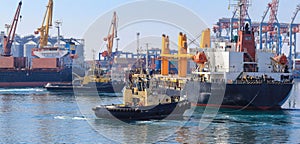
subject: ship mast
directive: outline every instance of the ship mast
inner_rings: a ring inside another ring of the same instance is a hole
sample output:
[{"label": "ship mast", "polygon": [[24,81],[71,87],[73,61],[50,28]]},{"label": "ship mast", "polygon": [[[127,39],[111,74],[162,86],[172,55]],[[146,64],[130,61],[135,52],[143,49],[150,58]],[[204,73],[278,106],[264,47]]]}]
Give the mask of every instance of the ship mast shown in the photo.
[{"label": "ship mast", "polygon": [[149,66],[148,57],[149,53],[148,52],[149,49],[148,48],[149,44],[147,42],[146,44],[146,70],[148,73],[148,64]]},{"label": "ship mast", "polygon": [[57,29],[57,45],[60,49],[60,27],[62,23],[61,21],[57,20],[55,22],[55,26]]}]

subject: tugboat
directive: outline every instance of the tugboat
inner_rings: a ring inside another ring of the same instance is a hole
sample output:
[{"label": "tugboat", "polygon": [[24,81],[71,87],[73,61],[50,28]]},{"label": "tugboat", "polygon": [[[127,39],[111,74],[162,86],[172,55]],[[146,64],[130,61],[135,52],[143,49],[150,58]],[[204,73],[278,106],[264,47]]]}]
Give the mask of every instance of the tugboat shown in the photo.
[{"label": "tugboat", "polygon": [[84,77],[80,77],[79,75],[74,74],[76,77],[73,81],[72,83],[49,83],[44,87],[49,91],[74,91],[79,92],[96,91],[96,89],[98,93],[120,93],[124,87],[125,83],[123,80],[111,80],[108,70],[103,69],[92,66],[87,72]]},{"label": "tugboat", "polygon": [[157,93],[161,90],[156,84],[156,82],[151,79],[149,74],[133,74],[132,71],[129,75],[126,86],[123,92],[123,104],[114,105],[105,105],[97,106],[92,109],[95,113],[98,118],[108,118],[112,119],[115,118],[124,121],[130,121],[151,120],[174,119],[182,119],[184,111],[191,107],[191,104],[184,98],[177,95],[170,96],[165,94],[165,92]]},{"label": "tugboat", "polygon": [[[167,61],[170,57],[174,58],[174,57],[178,58],[178,76],[172,76],[167,72],[160,76],[155,76],[161,81],[158,86],[164,88],[171,95],[179,95],[182,97],[187,97],[190,102],[195,105],[202,106],[241,109],[249,109],[268,110],[281,109],[282,106],[288,98],[293,85],[292,73],[288,72],[288,62],[285,54],[279,55],[269,50],[260,50],[256,49],[255,44],[254,32],[250,30],[249,24],[246,24],[243,30],[238,31],[238,37],[236,42],[229,43],[224,46],[220,46],[213,48],[206,47],[199,50],[196,55],[189,56],[187,53],[186,37],[181,32],[179,35],[179,47],[177,56],[171,55],[167,53],[162,53],[163,60]],[[191,75],[187,75],[187,59],[191,58],[196,63],[197,67]],[[202,32],[202,37],[210,37],[210,30]],[[166,44],[163,37],[163,50]],[[162,67],[162,71],[169,69]],[[210,38],[208,43],[207,46],[210,46]],[[165,67],[169,67],[167,63]]]}]

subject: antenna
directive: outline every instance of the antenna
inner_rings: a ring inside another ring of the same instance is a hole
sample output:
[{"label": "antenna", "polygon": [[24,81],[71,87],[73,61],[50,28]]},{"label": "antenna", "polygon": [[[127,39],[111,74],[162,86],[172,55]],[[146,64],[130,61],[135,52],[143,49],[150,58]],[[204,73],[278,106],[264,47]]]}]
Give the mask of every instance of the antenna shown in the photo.
[{"label": "antenna", "polygon": [[9,30],[11,26],[10,24],[5,24],[6,32],[7,35],[9,32]]},{"label": "antenna", "polygon": [[149,53],[148,52],[149,48],[148,50],[149,43],[146,43],[146,70],[148,73],[148,59]]},{"label": "antenna", "polygon": [[139,54],[140,50],[139,45],[139,38],[140,34],[141,33],[137,32],[137,59],[139,59]]}]

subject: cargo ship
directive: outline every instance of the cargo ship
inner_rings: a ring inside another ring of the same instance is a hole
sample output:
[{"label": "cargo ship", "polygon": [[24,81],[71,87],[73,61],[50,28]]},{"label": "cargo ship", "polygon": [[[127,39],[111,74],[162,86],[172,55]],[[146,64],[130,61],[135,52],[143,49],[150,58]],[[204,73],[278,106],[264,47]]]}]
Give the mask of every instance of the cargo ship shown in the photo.
[{"label": "cargo ship", "polygon": [[38,50],[31,56],[34,58],[26,57],[0,56],[0,87],[42,87],[51,82],[72,82],[74,74],[75,73],[78,75],[83,76],[85,70],[74,62],[71,54],[68,49],[55,47],[47,50],[45,49],[39,51]]},{"label": "cargo ship", "polygon": [[[47,7],[46,13],[41,27],[36,31],[36,34],[40,33],[40,38],[38,47],[32,49],[31,54],[33,58],[25,57],[16,57],[12,56],[11,51],[11,47],[13,43],[15,36],[17,25],[20,15],[20,11],[22,3],[23,2],[19,2],[13,21],[9,30],[7,36],[4,36],[2,44],[3,44],[3,51],[0,57],[0,87],[42,87],[46,84],[50,82],[72,82],[72,71],[77,71],[72,68],[73,66],[63,62],[63,59],[70,58],[76,58],[76,54],[74,52],[70,52],[71,49],[66,48],[49,46],[48,43],[48,39],[49,29],[52,25],[52,21],[53,1],[49,0]],[[74,50],[74,44],[73,47]]]},{"label": "cargo ship", "polygon": [[86,72],[85,76],[82,77],[78,75],[74,74],[75,77],[72,82],[68,82],[68,83],[64,82],[54,83],[56,82],[46,83],[45,88],[49,91],[54,91],[63,92],[67,91],[72,92],[92,92],[96,91],[99,93],[120,93],[124,87],[125,83],[122,79],[118,79],[112,80],[112,79],[108,71],[110,71],[108,69],[100,68],[98,68],[94,66],[93,66]]},{"label": "cargo ship", "polygon": [[[7,58],[8,57],[2,58],[4,57],[0,58],[1,63],[6,59],[6,62],[9,58],[12,63],[10,67],[6,66],[7,67],[1,67],[0,70],[0,87],[4,88],[15,87],[42,87],[48,83],[51,82],[71,82],[72,80],[72,67],[66,67],[68,66],[63,67],[45,68],[35,68],[17,67],[13,65],[13,60],[17,61],[18,60],[12,57]],[[53,62],[59,61],[55,59],[55,61]],[[20,61],[16,62],[20,64]]]},{"label": "cargo ship", "polygon": [[[238,37],[236,41],[227,43],[224,47],[220,45],[213,48],[210,47],[210,30],[208,29],[202,33],[202,43],[206,43],[204,48],[198,50],[195,55],[187,54],[186,36],[180,32],[178,43],[178,55],[172,55],[168,54],[169,49],[165,35],[162,39],[162,58],[161,75],[155,75],[154,79],[160,80],[155,84],[164,90],[168,95],[186,97],[193,104],[199,106],[220,107],[224,108],[245,109],[257,109],[261,110],[280,109],[288,98],[293,85],[292,73],[288,71],[288,63],[287,58],[284,54],[279,55],[269,50],[259,50],[255,48],[254,32],[250,30],[249,24],[246,24],[244,28],[238,31]],[[178,75],[171,75],[168,71],[168,62],[170,58],[178,58]],[[187,62],[190,58],[197,66],[190,76],[187,73]]]}]

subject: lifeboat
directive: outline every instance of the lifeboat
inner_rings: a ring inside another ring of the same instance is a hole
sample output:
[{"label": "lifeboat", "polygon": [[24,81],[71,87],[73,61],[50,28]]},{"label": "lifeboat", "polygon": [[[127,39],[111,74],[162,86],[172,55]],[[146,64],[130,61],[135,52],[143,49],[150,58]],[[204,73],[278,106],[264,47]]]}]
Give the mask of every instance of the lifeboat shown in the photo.
[{"label": "lifeboat", "polygon": [[278,63],[282,65],[286,65],[288,62],[288,61],[287,57],[283,54],[282,55],[276,56],[275,55],[274,60]]},{"label": "lifeboat", "polygon": [[102,54],[103,57],[107,57],[108,55],[108,51],[104,51]]},{"label": "lifeboat", "polygon": [[205,64],[203,63],[207,62],[207,58],[204,52],[198,52],[197,54],[193,56],[193,61],[198,64]]}]

